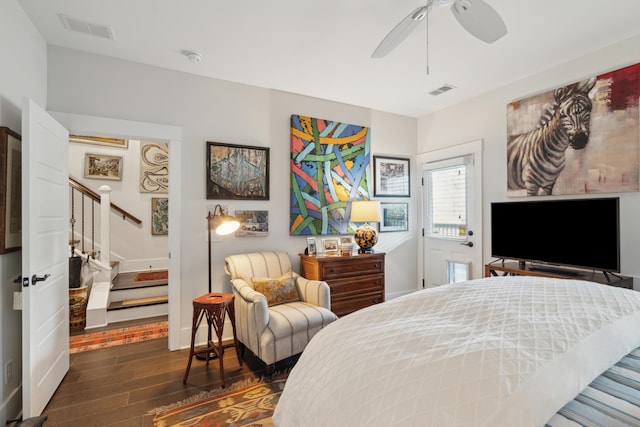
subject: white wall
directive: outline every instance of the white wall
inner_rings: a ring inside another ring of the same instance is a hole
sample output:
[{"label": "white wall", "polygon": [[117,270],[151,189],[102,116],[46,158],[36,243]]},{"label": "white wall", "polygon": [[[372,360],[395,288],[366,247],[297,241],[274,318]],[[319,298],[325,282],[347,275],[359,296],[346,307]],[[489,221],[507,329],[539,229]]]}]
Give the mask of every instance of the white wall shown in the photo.
[{"label": "white wall", "polygon": [[[130,220],[124,220],[120,214],[112,210],[110,215],[111,237],[110,247],[112,255],[111,259],[120,261],[119,272],[153,269],[164,269],[168,267],[168,237],[164,235],[152,235],[150,223],[152,198],[166,198],[169,194],[139,192],[140,160],[140,140],[130,139],[127,148],[114,147],[77,143],[69,143],[69,175],[85,186],[99,194],[99,188],[107,184],[111,189],[111,203],[117,205],[142,221],[142,224],[136,224]],[[85,153],[110,155],[122,157],[123,165],[122,180],[109,180],[84,178]],[[100,251],[100,219],[99,205],[94,206],[96,217],[93,228],[90,219],[91,202],[87,197],[85,201],[85,252],[93,249],[91,245],[92,227],[97,244],[95,249]],[[74,205],[76,224],[74,232],[77,237],[81,236],[81,198],[76,198]]]},{"label": "white wall", "polygon": [[[21,134],[21,105],[23,96],[29,96],[42,107],[46,106],[46,93],[47,83],[46,44],[15,0],[5,0],[0,2],[0,58],[3,58],[3,65],[0,69],[0,126],[5,126]],[[20,286],[11,282],[21,274],[21,251],[0,255],[0,347],[2,375],[0,375],[0,425],[4,425],[7,419],[15,419],[20,415],[22,398],[21,377],[22,366],[21,311],[13,311],[13,293],[20,290]],[[4,367],[8,361],[13,361],[13,380],[6,385],[4,379]]]},{"label": "white wall", "polygon": [[[206,141],[270,147],[270,201],[221,201],[232,210],[269,210],[269,237],[225,237],[213,243],[213,290],[230,292],[230,285],[223,269],[223,260],[226,255],[241,252],[276,249],[288,251],[297,270],[299,266],[298,255],[306,246],[305,237],[289,237],[289,120],[292,113],[370,126],[372,130],[372,153],[413,156],[416,138],[416,120],[329,101],[196,76],[56,47],[49,47],[49,110],[179,126],[183,129],[180,151],[182,176],[181,197],[181,305],[180,321],[182,332],[180,342],[183,347],[189,344],[192,309],[190,301],[207,290],[207,244],[206,223],[207,207],[213,207],[218,201],[206,200],[205,186]],[[387,252],[387,278],[388,296],[399,295],[416,289],[418,282],[415,263],[416,243],[416,227],[413,221],[410,233],[381,233],[378,248]],[[413,204],[409,218],[416,218]]]},{"label": "white wall", "polygon": [[[445,110],[434,113],[419,119],[418,124],[418,154],[478,139],[484,139],[483,167],[484,171],[483,184],[483,228],[485,238],[483,244],[484,263],[491,261],[490,254],[490,202],[507,201],[506,140],[506,105],[513,101],[594,75],[624,67],[638,62],[640,58],[637,53],[637,48],[640,38],[636,37],[550,69],[543,73],[533,76]],[[620,193],[621,211],[621,270],[623,274],[633,276],[635,289],[639,289],[640,265],[637,255],[640,251],[640,226],[637,219],[640,215],[640,193]]]}]

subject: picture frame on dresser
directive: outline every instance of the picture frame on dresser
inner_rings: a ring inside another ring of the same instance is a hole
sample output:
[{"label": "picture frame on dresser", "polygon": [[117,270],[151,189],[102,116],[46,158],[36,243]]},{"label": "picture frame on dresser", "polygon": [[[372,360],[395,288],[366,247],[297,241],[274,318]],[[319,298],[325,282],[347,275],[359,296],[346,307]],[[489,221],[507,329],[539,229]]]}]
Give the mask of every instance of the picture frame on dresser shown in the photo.
[{"label": "picture frame on dresser", "polygon": [[316,241],[315,237],[307,237],[307,254],[311,256],[316,255],[317,252]]},{"label": "picture frame on dresser", "polygon": [[339,242],[338,238],[324,238],[323,240],[322,238],[323,249],[323,253],[326,255],[330,255],[337,254],[338,252],[338,248]]}]

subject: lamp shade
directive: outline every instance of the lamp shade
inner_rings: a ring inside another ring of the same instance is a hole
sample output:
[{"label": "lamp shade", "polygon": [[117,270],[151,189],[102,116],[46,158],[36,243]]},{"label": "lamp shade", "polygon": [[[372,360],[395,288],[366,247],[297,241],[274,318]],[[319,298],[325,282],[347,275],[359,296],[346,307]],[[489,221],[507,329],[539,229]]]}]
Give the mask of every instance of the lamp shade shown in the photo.
[{"label": "lamp shade", "polygon": [[353,222],[381,222],[380,201],[362,201],[354,200],[352,203],[350,221]]}]

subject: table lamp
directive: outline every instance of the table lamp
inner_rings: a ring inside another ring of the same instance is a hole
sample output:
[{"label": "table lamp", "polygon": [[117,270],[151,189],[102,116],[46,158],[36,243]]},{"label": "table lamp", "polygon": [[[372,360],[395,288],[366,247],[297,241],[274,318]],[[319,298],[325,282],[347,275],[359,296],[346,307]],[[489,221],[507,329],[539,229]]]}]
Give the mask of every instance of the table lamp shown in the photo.
[{"label": "table lamp", "polygon": [[377,232],[375,228],[368,223],[381,221],[380,206],[379,201],[364,201],[354,200],[352,203],[350,221],[353,222],[365,222],[355,232],[354,238],[356,243],[360,248],[357,252],[364,253],[373,252],[372,248],[377,242]]}]

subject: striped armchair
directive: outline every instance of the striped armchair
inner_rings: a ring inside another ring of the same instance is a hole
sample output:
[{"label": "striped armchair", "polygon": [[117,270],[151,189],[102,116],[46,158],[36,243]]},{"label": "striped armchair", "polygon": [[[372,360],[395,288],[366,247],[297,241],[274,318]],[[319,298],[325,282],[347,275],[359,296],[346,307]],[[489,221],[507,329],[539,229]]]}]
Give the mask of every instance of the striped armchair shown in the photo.
[{"label": "striped armchair", "polygon": [[[276,362],[301,353],[314,335],[337,318],[330,308],[330,291],[326,281],[308,280],[292,271],[291,262],[287,252],[278,252],[260,252],[232,255],[225,257],[225,272],[230,277],[235,298],[236,331],[238,340],[266,364],[269,373]],[[296,301],[289,302],[273,301],[272,293],[265,294],[257,291],[257,284],[267,279],[274,283],[285,277],[294,288]]]}]

